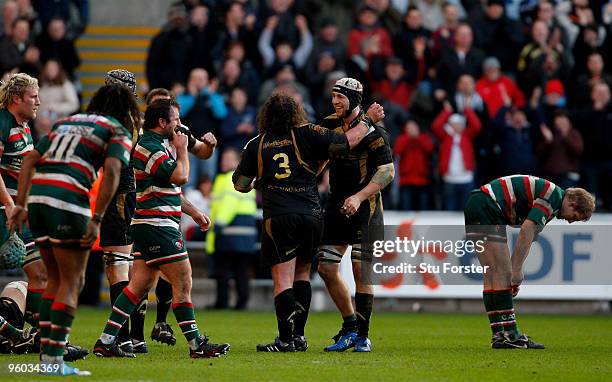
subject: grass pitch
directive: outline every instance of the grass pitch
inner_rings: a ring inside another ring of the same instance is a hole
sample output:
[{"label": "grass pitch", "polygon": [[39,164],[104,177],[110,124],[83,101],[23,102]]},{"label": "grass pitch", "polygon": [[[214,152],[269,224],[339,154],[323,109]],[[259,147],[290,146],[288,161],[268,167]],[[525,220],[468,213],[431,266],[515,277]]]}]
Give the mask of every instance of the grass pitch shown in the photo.
[{"label": "grass pitch", "polygon": [[[272,312],[200,312],[196,315],[201,330],[209,334],[213,342],[228,341],[232,347],[228,355],[217,359],[190,359],[186,342],[179,331],[176,346],[172,347],[148,341],[149,353],[134,359],[103,359],[90,355],[84,360],[76,362],[76,366],[93,374],[89,377],[77,377],[87,381],[309,381],[399,381],[409,380],[458,381],[585,380],[602,381],[612,379],[612,316],[548,316],[518,315],[520,329],[546,344],[547,350],[490,350],[488,323],[486,315],[374,313],[371,334],[374,350],[371,354],[346,353],[326,353],[322,351],[339,328],[340,320],[336,313],[315,313],[310,315],[307,332],[310,347],[307,352],[287,354],[255,352],[255,344],[272,341],[275,336],[275,318]],[[71,336],[71,342],[91,349],[102,329],[108,314],[106,309],[79,308]],[[58,377],[42,377],[31,374],[7,374],[7,363],[37,362],[37,355],[15,356],[0,356],[0,380],[58,380]],[[149,336],[155,314],[151,308],[144,333]],[[178,329],[170,311],[169,318],[174,329]]]}]

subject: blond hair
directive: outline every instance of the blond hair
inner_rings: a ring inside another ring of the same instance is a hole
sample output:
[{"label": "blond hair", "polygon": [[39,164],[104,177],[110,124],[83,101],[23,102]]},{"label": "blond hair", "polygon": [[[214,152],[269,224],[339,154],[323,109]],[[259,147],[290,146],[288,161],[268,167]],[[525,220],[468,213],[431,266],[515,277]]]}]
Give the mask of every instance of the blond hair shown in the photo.
[{"label": "blond hair", "polygon": [[13,97],[23,97],[24,94],[27,88],[34,88],[38,89],[38,80],[24,73],[17,73],[8,77],[8,80],[0,82],[0,108],[7,108],[13,101]]},{"label": "blond hair", "polygon": [[585,217],[585,221],[590,219],[594,211],[596,206],[595,201],[595,197],[589,192],[582,188],[568,188],[565,192],[570,201],[575,203],[575,211],[579,213]]}]

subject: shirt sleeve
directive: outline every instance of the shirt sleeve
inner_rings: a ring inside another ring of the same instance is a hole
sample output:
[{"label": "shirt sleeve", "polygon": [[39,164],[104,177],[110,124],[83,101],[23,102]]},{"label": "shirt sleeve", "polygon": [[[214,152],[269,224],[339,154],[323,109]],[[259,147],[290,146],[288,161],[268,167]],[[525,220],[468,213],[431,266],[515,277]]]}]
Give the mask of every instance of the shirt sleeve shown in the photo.
[{"label": "shirt sleeve", "polygon": [[546,186],[540,193],[537,198],[533,202],[532,208],[528,213],[527,218],[533,221],[538,225],[542,227],[546,225],[556,214],[560,210],[565,192],[553,183],[545,180]]},{"label": "shirt sleeve", "polygon": [[368,143],[369,158],[372,158],[372,162],[375,167],[388,164],[393,162],[393,158],[390,146],[384,134],[380,130],[380,128],[376,127],[378,133]]},{"label": "shirt sleeve", "polygon": [[240,175],[252,179],[256,178],[258,174],[257,175],[258,158],[257,152],[259,141],[259,139],[255,139],[248,142],[245,146],[243,150],[241,155],[241,159],[237,169],[235,173],[236,177]]},{"label": "shirt sleeve", "polygon": [[35,147],[35,150],[39,152],[41,156],[45,154],[48,149],[49,149],[51,141],[49,135],[46,135],[39,139],[39,140]]},{"label": "shirt sleeve", "polygon": [[125,129],[121,128],[116,128],[113,133],[109,140],[107,148],[106,157],[112,157],[116,158],[120,160],[123,166],[125,166],[129,163],[130,157],[131,143],[131,139],[129,135]]},{"label": "shirt sleeve", "polygon": [[349,149],[348,142],[345,135],[326,128],[319,125],[310,124],[305,127],[302,127],[300,130],[307,144],[315,158],[319,160],[324,160],[337,155],[346,153]]},{"label": "shirt sleeve", "polygon": [[177,166],[177,162],[164,151],[160,150],[151,155],[145,169],[145,172],[158,178],[165,180],[170,181],[172,174]]},{"label": "shirt sleeve", "polygon": [[177,165],[176,161],[168,155],[162,146],[150,147],[153,145],[143,145],[139,143],[134,150],[133,159],[134,169],[138,172],[142,172],[156,177],[169,182],[172,174]]}]

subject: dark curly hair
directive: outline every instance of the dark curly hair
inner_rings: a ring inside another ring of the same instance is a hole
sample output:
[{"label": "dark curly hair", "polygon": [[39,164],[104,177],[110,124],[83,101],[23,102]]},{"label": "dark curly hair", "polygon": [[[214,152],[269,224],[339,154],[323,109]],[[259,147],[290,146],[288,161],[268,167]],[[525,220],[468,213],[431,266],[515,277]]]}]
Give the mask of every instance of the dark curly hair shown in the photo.
[{"label": "dark curly hair", "polygon": [[136,98],[132,92],[124,86],[113,84],[109,84],[99,88],[93,96],[86,110],[87,113],[114,117],[129,131],[136,135],[140,128],[142,117]]},{"label": "dark curly hair", "polygon": [[261,108],[257,118],[257,122],[259,133],[273,132],[280,133],[288,131],[292,128],[302,125],[308,122],[305,115],[303,107],[299,104],[290,96],[284,93],[278,93],[269,97]]}]

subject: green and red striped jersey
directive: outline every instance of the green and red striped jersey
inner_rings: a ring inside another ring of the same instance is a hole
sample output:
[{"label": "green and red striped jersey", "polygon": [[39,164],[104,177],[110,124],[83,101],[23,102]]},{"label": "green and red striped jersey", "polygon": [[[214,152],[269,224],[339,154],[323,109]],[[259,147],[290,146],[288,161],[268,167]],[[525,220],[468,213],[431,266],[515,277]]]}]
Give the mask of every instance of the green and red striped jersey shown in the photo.
[{"label": "green and red striped jersey", "polygon": [[[23,159],[34,147],[30,129],[27,124],[19,125],[13,115],[5,108],[0,109],[0,174],[3,180],[8,193],[14,199],[17,194],[17,181],[19,172],[21,169]],[[0,209],[4,209],[4,206],[0,206]]]},{"label": "green and red striped jersey", "polygon": [[178,230],[181,214],[181,188],[170,181],[171,176],[177,165],[173,152],[165,137],[152,131],[145,131],[135,147],[133,154],[133,162],[136,181],[137,203],[134,217],[131,225],[144,224],[174,228]]},{"label": "green and red striped jersey", "polygon": [[36,165],[36,172],[32,181],[32,187],[29,198],[29,203],[39,203],[48,205],[55,208],[87,216],[91,216],[88,193],[97,177],[98,169],[103,165],[106,158],[111,157],[119,159],[125,167],[130,160],[131,134],[114,118],[100,115],[88,114],[78,114],[60,120],[55,123],[50,133],[39,141],[35,149],[41,154],[41,158]]},{"label": "green and red striped jersey", "polygon": [[527,219],[531,220],[541,226],[546,225],[560,210],[565,192],[559,187],[548,180],[528,175],[515,175],[499,178],[481,187],[481,190],[493,199],[501,210],[509,225],[520,225]]}]

